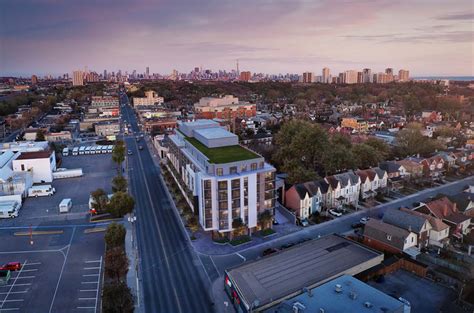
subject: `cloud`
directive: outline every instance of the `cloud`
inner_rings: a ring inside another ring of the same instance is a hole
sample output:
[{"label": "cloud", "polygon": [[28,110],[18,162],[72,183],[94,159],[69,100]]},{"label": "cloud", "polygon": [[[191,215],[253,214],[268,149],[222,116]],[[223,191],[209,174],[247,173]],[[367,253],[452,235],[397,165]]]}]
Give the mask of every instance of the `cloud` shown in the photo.
[{"label": "cloud", "polygon": [[341,37],[348,39],[364,40],[369,41],[375,41],[381,43],[397,43],[395,42],[404,43],[429,43],[450,42],[455,43],[472,42],[474,37],[474,31],[445,31],[447,32],[428,33],[428,32],[408,34],[410,33],[392,33],[388,34],[368,35],[347,35]]},{"label": "cloud", "polygon": [[451,20],[455,21],[464,20],[468,20],[472,21],[474,18],[474,14],[473,12],[469,13],[463,12],[459,12],[461,13],[454,13],[443,15],[436,17],[437,20]]}]

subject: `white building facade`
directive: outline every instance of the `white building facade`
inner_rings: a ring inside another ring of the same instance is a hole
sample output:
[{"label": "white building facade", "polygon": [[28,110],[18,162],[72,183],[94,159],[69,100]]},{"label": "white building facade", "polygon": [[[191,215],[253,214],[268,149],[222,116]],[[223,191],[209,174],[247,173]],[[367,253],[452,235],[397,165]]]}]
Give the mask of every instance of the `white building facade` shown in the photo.
[{"label": "white building facade", "polygon": [[267,212],[273,216],[273,210],[275,206],[275,168],[265,162],[263,157],[239,145],[237,136],[220,127],[218,123],[210,120],[200,120],[193,122],[178,123],[178,131],[173,135],[169,136],[169,150],[167,157],[184,182],[189,192],[192,193],[200,224],[204,230],[216,232],[221,236],[226,236],[233,231],[233,221],[240,218],[249,233],[260,228],[259,219],[260,214]]}]

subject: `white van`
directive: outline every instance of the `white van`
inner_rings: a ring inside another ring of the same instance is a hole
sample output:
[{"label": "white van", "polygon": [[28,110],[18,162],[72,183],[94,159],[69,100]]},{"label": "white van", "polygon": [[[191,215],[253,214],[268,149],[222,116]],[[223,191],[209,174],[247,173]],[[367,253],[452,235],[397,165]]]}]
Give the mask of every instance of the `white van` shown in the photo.
[{"label": "white van", "polygon": [[91,146],[87,146],[85,150],[85,154],[90,154],[91,149],[92,147]]},{"label": "white van", "polygon": [[113,151],[113,145],[108,145],[107,147],[107,151],[108,153],[112,153]]},{"label": "white van", "polygon": [[79,149],[79,155],[84,155],[86,147],[85,146],[81,146]]},{"label": "white van", "polygon": [[68,213],[72,206],[72,200],[70,198],[66,198],[62,200],[59,205],[59,212],[62,213]]},{"label": "white van", "polygon": [[55,188],[50,185],[40,185],[36,186],[32,186],[28,191],[28,197],[48,196],[52,196],[55,192],[56,191]]},{"label": "white van", "polygon": [[1,201],[0,204],[0,218],[14,218],[18,216],[20,205],[17,201],[11,200],[13,201]]},{"label": "white van", "polygon": [[91,154],[96,154],[96,146],[91,146],[90,153]]},{"label": "white van", "polygon": [[64,156],[68,156],[69,154],[69,148],[65,147],[62,152],[63,157]]},{"label": "white van", "polygon": [[79,147],[74,147],[72,153],[72,155],[76,156],[77,154],[78,156]]}]

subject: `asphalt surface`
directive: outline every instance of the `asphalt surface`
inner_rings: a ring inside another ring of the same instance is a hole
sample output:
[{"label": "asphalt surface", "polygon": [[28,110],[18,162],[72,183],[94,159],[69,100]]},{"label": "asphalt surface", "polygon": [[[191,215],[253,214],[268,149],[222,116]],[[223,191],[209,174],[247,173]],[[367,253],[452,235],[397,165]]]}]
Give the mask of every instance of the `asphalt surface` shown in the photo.
[{"label": "asphalt surface", "polygon": [[[142,285],[139,297],[143,299],[143,307],[140,311],[149,312],[179,312],[183,313],[204,312],[213,312],[211,299],[208,293],[210,283],[200,262],[181,227],[177,214],[170,203],[158,169],[154,164],[153,160],[144,138],[137,142],[134,136],[139,134],[136,118],[131,107],[127,105],[122,109],[122,118],[132,125],[133,135],[125,136],[126,148],[132,151],[132,155],[127,156],[127,165],[131,191],[136,201],[135,207],[137,242],[139,254],[139,276]],[[121,96],[121,102],[129,104],[126,96]],[[143,149],[139,150],[140,145]]]},{"label": "asphalt surface", "polygon": [[84,226],[74,226],[61,229],[64,233],[33,236],[33,244],[31,244],[29,236],[14,236],[16,230],[0,229],[0,264],[19,261],[23,264],[22,270],[14,272],[10,280],[6,286],[0,286],[0,312],[51,313],[73,312],[86,313],[100,312],[100,283],[103,272],[103,261],[102,257],[104,252],[103,232],[84,234]]}]

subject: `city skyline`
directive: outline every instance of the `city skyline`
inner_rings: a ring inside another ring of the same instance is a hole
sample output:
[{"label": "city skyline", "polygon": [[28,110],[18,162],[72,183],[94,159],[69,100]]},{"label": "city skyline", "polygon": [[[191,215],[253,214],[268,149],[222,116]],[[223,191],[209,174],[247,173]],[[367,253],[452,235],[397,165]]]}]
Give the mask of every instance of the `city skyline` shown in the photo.
[{"label": "city skyline", "polygon": [[5,2],[4,6],[9,14],[2,17],[0,32],[0,76],[20,76],[70,73],[86,66],[99,72],[103,69],[144,72],[148,66],[151,73],[171,73],[174,68],[184,73],[197,66],[213,70],[234,69],[236,58],[240,63],[240,70],[272,74],[287,73],[319,72],[325,66],[334,73],[352,69],[372,68],[376,72],[388,67],[410,69],[410,76],[442,75],[447,76],[473,76],[472,50],[473,36],[471,21],[474,15],[470,1],[458,1],[454,7],[451,3],[421,1],[394,3],[390,1],[258,1],[242,1],[238,3],[209,0],[200,3],[163,1],[158,4],[146,0],[135,2],[132,7],[128,1],[100,2],[60,2],[44,1]]}]

